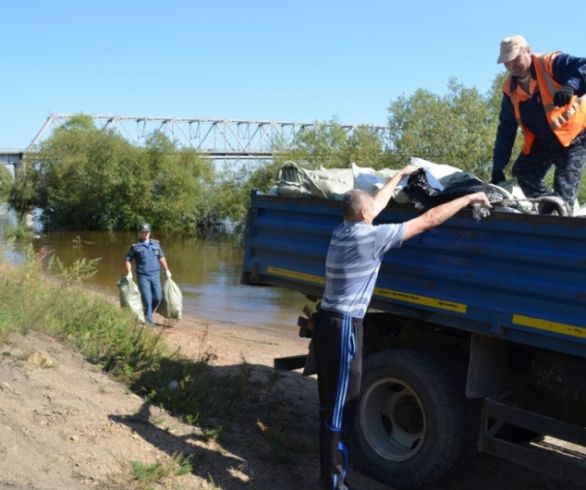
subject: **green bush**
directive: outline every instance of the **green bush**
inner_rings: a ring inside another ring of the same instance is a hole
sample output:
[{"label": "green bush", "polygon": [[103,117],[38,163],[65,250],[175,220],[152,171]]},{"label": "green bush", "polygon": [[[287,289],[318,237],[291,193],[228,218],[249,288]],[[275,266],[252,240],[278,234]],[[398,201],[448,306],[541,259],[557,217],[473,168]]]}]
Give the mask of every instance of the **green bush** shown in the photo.
[{"label": "green bush", "polygon": [[35,207],[44,209],[43,218],[49,228],[80,230],[89,229],[106,230],[135,229],[137,223],[147,221],[166,231],[191,231],[207,218],[202,213],[202,204],[215,176],[212,162],[202,159],[194,150],[180,149],[162,133],[155,133],[148,138],[145,147],[134,146],[112,130],[96,128],[89,116],[78,115],[57,129],[42,145],[33,162],[28,162],[15,183],[11,203],[21,214]]},{"label": "green bush", "polygon": [[9,199],[11,186],[12,186],[12,177],[10,171],[4,165],[0,165],[0,203],[5,202]]},{"label": "green bush", "polygon": [[41,273],[41,260],[29,247],[25,264],[19,268],[0,262],[0,295],[3,299],[3,307],[0,311],[0,334],[17,331],[25,334],[29,329],[41,330],[75,345],[86,358],[118,376],[133,379],[146,370],[155,369],[168,351],[158,335],[136,323],[128,311],[121,308],[102,295],[89,293],[79,287],[80,280],[75,279],[75,271],[79,269],[76,265],[63,273],[67,280],[56,281],[45,278]]}]

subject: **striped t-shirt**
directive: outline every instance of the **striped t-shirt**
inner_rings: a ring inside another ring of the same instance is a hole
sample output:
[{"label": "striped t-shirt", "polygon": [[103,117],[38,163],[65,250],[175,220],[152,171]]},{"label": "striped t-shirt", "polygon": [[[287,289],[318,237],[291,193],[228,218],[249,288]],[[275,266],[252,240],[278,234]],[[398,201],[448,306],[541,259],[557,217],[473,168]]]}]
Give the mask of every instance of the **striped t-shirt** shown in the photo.
[{"label": "striped t-shirt", "polygon": [[335,229],[332,235],[326,259],[326,283],[324,295],[321,304],[321,308],[356,318],[364,318],[372,296],[383,254],[391,248],[397,248],[402,246],[405,224],[394,224],[372,225],[363,222],[346,220]]}]

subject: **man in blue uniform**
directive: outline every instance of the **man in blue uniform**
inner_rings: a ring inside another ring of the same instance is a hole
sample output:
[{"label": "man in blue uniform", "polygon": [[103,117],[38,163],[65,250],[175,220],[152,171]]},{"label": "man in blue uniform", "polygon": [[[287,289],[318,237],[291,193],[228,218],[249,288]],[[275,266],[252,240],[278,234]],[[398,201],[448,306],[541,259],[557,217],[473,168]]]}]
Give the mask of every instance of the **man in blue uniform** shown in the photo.
[{"label": "man in blue uniform", "polygon": [[400,171],[373,196],[361,190],[353,190],[344,196],[343,207],[344,222],[333,231],[326,259],[326,283],[313,337],[317,365],[320,408],[320,487],[326,490],[352,490],[346,479],[348,468],[348,456],[346,443],[352,431],[360,389],[362,362],[363,319],[370,303],[383,255],[391,249],[401,247],[403,242],[443,223],[465,207],[476,204],[491,207],[485,193],[476,193],[460,197],[431,209],[423,214],[404,223],[373,225],[375,217],[385,209],[401,179],[415,171],[418,167],[408,166]]},{"label": "man in blue uniform", "polygon": [[140,291],[145,313],[145,318],[147,325],[154,325],[153,317],[153,313],[159,305],[162,299],[162,291],[160,279],[160,268],[162,264],[168,279],[171,275],[162,249],[158,240],[150,239],[151,228],[148,223],[144,223],[138,226],[139,240],[130,247],[125,259],[125,265],[128,280],[132,280],[132,260],[136,261],[136,271],[138,287]]}]

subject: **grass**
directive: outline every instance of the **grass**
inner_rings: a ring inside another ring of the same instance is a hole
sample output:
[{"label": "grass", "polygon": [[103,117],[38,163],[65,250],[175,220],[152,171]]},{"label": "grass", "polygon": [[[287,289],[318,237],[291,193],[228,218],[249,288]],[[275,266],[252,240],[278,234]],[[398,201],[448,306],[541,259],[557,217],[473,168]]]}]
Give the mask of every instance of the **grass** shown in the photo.
[{"label": "grass", "polygon": [[[57,277],[49,278],[42,273],[42,258],[28,246],[24,263],[15,267],[0,259],[0,343],[9,341],[9,335],[15,332],[25,334],[30,330],[42,331],[73,346],[90,361],[128,385],[130,389],[152,403],[159,405],[188,423],[199,427],[204,440],[222,442],[223,435],[231,433],[231,425],[236,417],[241,419],[244,411],[258,411],[259,406],[249,407],[246,400],[259,400],[258,393],[264,389],[270,398],[267,419],[270,426],[265,435],[273,448],[284,445],[285,436],[280,415],[280,399],[273,390],[277,378],[270,379],[267,386],[257,386],[251,381],[252,367],[243,359],[239,365],[226,369],[221,377],[213,373],[210,363],[216,356],[207,345],[207,331],[202,332],[199,339],[200,351],[189,359],[170,349],[161,335],[137,322],[129,311],[122,309],[106,297],[83,289],[82,280],[90,276],[97,263],[80,262],[66,268],[55,258]],[[157,463],[150,465],[134,462],[132,466],[132,488],[147,489],[162,478],[167,478],[172,472],[168,464]],[[181,471],[190,471],[185,464],[180,463]],[[300,449],[287,444],[288,451]]]},{"label": "grass", "polygon": [[145,463],[138,461],[132,461],[123,465],[119,475],[117,475],[114,479],[118,484],[129,490],[149,490],[158,488],[168,482],[173,481],[175,477],[179,477],[193,471],[193,467],[190,458],[184,456],[180,454],[174,455],[162,458],[153,463]]},{"label": "grass", "polygon": [[[213,378],[209,364],[216,356],[207,345],[207,331],[199,335],[201,350],[194,357],[186,358],[167,346],[160,334],[138,323],[129,311],[121,308],[102,295],[84,290],[80,283],[90,276],[97,264],[81,259],[66,269],[57,258],[52,261],[56,265],[57,279],[46,277],[42,272],[42,258],[29,246],[26,250],[24,263],[16,267],[0,260],[0,297],[2,301],[0,312],[0,341],[12,332],[26,333],[30,329],[42,331],[76,347],[88,360],[129,385],[133,391],[191,422],[201,424],[210,419],[203,409],[210,408],[216,418],[229,416],[237,402],[249,387],[251,369],[245,362],[233,372],[223,376],[221,382]],[[222,433],[221,425],[211,428],[210,433]]]},{"label": "grass", "polygon": [[29,247],[26,254],[26,261],[22,266],[16,267],[0,262],[0,295],[3,307],[0,312],[0,338],[11,332],[26,333],[29,329],[41,330],[75,346],[85,357],[119,378],[127,382],[140,376],[144,371],[156,369],[157,365],[168,353],[168,349],[157,335],[137,324],[128,312],[120,309],[105,297],[83,291],[75,280],[59,281],[46,279],[41,273],[41,260]]},{"label": "grass", "polygon": [[10,239],[31,239],[33,236],[35,234],[22,223],[17,224],[19,225],[14,225],[7,223],[3,225],[3,233],[5,238]]},{"label": "grass", "polygon": [[[2,304],[0,311],[0,340],[6,340],[8,334],[15,332],[26,334],[31,329],[42,331],[76,347],[88,359],[130,386],[133,390],[178,413],[191,414],[194,419],[201,420],[202,416],[195,413],[203,397],[214,391],[207,386],[212,383],[209,363],[215,356],[205,344],[207,339],[205,331],[201,336],[202,351],[194,358],[187,359],[167,346],[160,334],[138,323],[129,311],[121,308],[106,297],[83,289],[81,285],[83,279],[89,277],[96,263],[91,264],[82,259],[66,269],[56,258],[52,263],[57,264],[58,279],[46,277],[42,272],[42,258],[29,246],[26,250],[24,263],[16,267],[0,260],[0,297]],[[228,376],[225,383],[221,383],[222,395],[231,401],[239,397],[246,383],[242,373],[236,382]]]}]

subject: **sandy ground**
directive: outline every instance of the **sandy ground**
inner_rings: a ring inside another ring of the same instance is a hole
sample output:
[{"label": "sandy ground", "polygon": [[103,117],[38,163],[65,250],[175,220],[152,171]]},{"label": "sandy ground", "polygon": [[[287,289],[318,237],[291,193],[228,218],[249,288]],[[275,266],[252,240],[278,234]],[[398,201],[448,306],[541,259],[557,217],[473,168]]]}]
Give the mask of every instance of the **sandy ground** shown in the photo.
[{"label": "sandy ground", "polygon": [[[180,348],[185,356],[196,355],[209,348],[218,356],[213,362],[213,370],[220,374],[246,361],[250,367],[256,395],[249,406],[257,408],[241,415],[218,441],[210,440],[196,427],[184,423],[132,393],[124,386],[114,381],[71,349],[39,333],[13,337],[0,346],[0,489],[126,489],[139,488],[133,478],[131,463],[171,465],[171,459],[178,454],[191,456],[193,470],[182,476],[166,476],[151,488],[292,490],[314,488],[318,472],[317,421],[317,391],[315,378],[302,376],[297,372],[276,374],[272,368],[273,358],[306,353],[307,340],[299,338],[296,331],[273,331],[246,326],[215,323],[187,317],[172,328],[159,328],[169,343]],[[434,486],[434,490],[502,489],[567,490],[576,488],[495,458],[479,455],[459,474]],[[390,489],[353,467],[350,478],[358,488],[365,490]],[[278,398],[278,417],[284,439],[271,440],[265,429]]]}]

